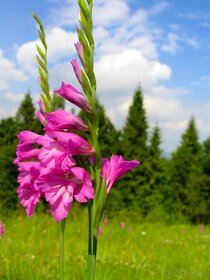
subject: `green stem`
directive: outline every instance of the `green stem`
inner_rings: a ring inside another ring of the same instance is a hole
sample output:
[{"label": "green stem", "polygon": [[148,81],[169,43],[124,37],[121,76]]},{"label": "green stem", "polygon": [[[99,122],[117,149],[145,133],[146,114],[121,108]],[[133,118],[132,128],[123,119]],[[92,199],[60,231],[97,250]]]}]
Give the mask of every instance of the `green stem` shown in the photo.
[{"label": "green stem", "polygon": [[65,219],[64,219],[60,221],[59,225],[59,229],[60,245],[60,255],[59,264],[60,262],[59,269],[59,280],[63,280],[64,264],[64,237],[65,223]]},{"label": "green stem", "polygon": [[93,201],[90,201],[88,204],[89,225],[89,229],[88,246],[88,280],[94,280],[95,278],[96,263],[97,249],[97,241],[98,233],[97,235],[98,229],[94,229],[93,224]]}]

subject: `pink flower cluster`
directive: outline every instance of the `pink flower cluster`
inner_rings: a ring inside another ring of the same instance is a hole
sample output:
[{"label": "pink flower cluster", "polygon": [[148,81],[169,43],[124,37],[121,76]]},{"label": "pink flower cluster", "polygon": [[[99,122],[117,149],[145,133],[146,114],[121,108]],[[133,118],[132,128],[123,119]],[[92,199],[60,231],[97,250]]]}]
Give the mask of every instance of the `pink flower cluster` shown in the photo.
[{"label": "pink flower cluster", "polygon": [[[19,186],[17,192],[21,203],[25,208],[27,215],[31,217],[33,215],[34,209],[41,197],[45,197],[49,204],[53,216],[56,221],[64,219],[67,215],[74,199],[83,203],[94,198],[94,189],[92,184],[91,177],[87,170],[77,164],[76,156],[91,156],[95,153],[93,147],[83,138],[74,132],[88,132],[89,128],[81,118],[63,110],[59,110],[52,112],[45,112],[44,105],[40,100],[40,105],[41,111],[37,112],[36,116],[44,126],[44,135],[39,135],[30,131],[22,131],[18,134],[19,142],[16,153],[17,157],[13,162],[18,165],[19,174],[18,179]],[[107,193],[109,192],[114,182],[126,173],[126,171],[133,169],[139,165],[139,162],[135,160],[129,161],[125,161],[121,156],[113,155],[110,160],[102,159],[102,183],[106,178],[107,188]],[[88,114],[91,113],[91,107],[84,94],[70,85],[62,83],[61,87],[55,92],[80,108]],[[72,64],[75,74],[82,85],[82,76],[80,67],[76,60],[72,60]],[[82,47],[80,43],[76,43],[76,47],[82,63],[83,62]]]},{"label": "pink flower cluster", "polygon": [[[17,191],[22,205],[25,207],[27,215],[32,216],[34,211],[34,207],[39,201],[42,196],[49,202],[51,210],[55,220],[59,221],[67,216],[69,210],[74,199],[80,202],[86,202],[90,199],[94,198],[94,191],[89,173],[84,168],[76,166],[74,156],[85,155],[93,155],[93,147],[84,139],[75,133],[67,131],[61,131],[58,129],[77,128],[83,130],[88,130],[83,121],[69,113],[60,110],[50,113],[44,113],[46,123],[44,135],[39,135],[30,131],[22,131],[18,134],[19,142],[16,153],[17,157],[14,162],[18,165],[19,174],[18,179],[19,187]],[[60,122],[63,115],[65,122]]]},{"label": "pink flower cluster", "polygon": [[0,220],[0,236],[3,236],[5,233],[5,228],[2,222]]}]

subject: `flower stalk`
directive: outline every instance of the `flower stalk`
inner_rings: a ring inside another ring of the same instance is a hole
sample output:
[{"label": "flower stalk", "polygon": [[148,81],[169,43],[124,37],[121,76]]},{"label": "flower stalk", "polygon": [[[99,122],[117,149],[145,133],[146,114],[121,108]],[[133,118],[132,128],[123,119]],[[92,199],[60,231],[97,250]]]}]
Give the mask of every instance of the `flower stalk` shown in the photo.
[{"label": "flower stalk", "polygon": [[[39,81],[42,91],[40,94],[42,99],[43,107],[46,113],[51,111],[51,97],[49,88],[49,80],[48,82],[49,77],[47,63],[47,48],[46,37],[43,25],[41,21],[38,16],[34,13],[32,15],[38,24],[39,28],[38,32],[42,47],[41,47],[37,44],[36,43],[37,52],[36,59],[37,57],[39,76],[40,74]],[[60,244],[59,267],[59,280],[63,280],[64,270],[64,239],[65,223],[66,219],[64,219],[59,222],[59,240]]]},{"label": "flower stalk", "polygon": [[80,8],[79,20],[80,18],[80,27],[77,28],[78,38],[82,47],[80,45],[80,50],[77,48],[80,59],[83,67],[82,72],[82,86],[85,93],[90,104],[92,110],[92,114],[87,116],[88,123],[90,134],[89,139],[94,149],[94,168],[92,173],[92,177],[95,187],[95,196],[94,200],[89,202],[88,206],[89,228],[88,253],[88,280],[93,280],[95,277],[95,272],[97,252],[97,246],[98,232],[99,222],[96,223],[95,218],[95,214],[97,206],[98,197],[100,192],[101,180],[101,155],[99,143],[98,138],[99,127],[98,126],[98,118],[96,112],[96,81],[94,71],[94,41],[92,33],[92,26],[93,28],[92,19],[92,0],[88,0],[88,3],[84,0],[77,0]]},{"label": "flower stalk", "polygon": [[137,160],[126,161],[122,156],[112,155],[110,160],[101,157],[100,147],[98,138],[99,134],[99,121],[96,108],[96,81],[94,71],[94,39],[92,33],[93,26],[92,21],[92,0],[77,0],[80,8],[79,20],[80,24],[77,28],[79,42],[75,45],[82,67],[75,59],[71,61],[74,72],[82,88],[83,93],[70,85],[63,82],[60,88],[53,91],[81,109],[84,119],[62,110],[56,110],[52,112],[52,100],[49,89],[47,62],[47,47],[43,25],[38,17],[34,13],[33,15],[39,26],[38,32],[41,45],[36,44],[37,52],[38,69],[40,76],[41,98],[39,102],[40,110],[35,114],[43,126],[44,135],[39,135],[31,131],[21,131],[18,135],[19,141],[16,152],[17,157],[13,162],[18,165],[18,180],[19,186],[17,192],[21,203],[25,208],[27,215],[32,217],[35,207],[42,196],[49,203],[52,214],[56,222],[59,222],[60,255],[59,262],[59,272],[60,280],[63,280],[64,270],[64,241],[65,221],[74,200],[83,203],[88,202],[88,239],[87,280],[95,280],[95,277],[99,226],[102,217],[107,197],[113,184],[129,170],[136,168],[139,164]]},{"label": "flower stalk", "polygon": [[59,222],[59,228],[60,244],[60,250],[59,265],[60,263],[59,268],[59,280],[63,280],[64,270],[64,239],[65,223],[66,219],[64,219]]}]

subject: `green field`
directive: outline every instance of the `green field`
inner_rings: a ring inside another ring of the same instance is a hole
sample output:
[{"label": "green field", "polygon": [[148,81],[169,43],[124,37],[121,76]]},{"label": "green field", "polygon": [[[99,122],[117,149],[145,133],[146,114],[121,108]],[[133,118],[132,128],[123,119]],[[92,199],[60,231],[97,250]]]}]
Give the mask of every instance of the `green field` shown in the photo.
[{"label": "green field", "polygon": [[[100,223],[103,229],[102,233],[99,237],[99,247],[96,280],[127,280],[190,279],[210,279],[210,227],[206,226],[203,234],[200,233],[200,226],[184,225],[165,225],[158,223],[148,223],[131,220],[123,215],[120,217],[114,217],[108,220],[108,224]],[[0,237],[0,279],[18,279],[22,280],[58,279],[58,259],[59,255],[58,232],[58,224],[55,223],[50,215],[37,214],[31,219],[22,214],[16,214],[3,220],[6,230],[4,236]],[[86,211],[80,211],[73,209],[71,214],[67,220],[65,236],[65,279],[85,280],[87,228]],[[125,228],[120,225],[123,221]]]}]

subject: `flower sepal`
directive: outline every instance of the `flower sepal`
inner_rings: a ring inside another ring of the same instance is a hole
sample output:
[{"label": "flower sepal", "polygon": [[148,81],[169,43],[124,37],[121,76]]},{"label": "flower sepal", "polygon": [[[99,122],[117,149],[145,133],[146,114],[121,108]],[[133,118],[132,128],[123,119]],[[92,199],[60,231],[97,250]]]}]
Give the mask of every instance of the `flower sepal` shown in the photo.
[{"label": "flower sepal", "polygon": [[94,213],[93,211],[94,218],[93,222],[93,226],[95,229],[98,228],[100,222],[103,214],[103,212],[106,202],[108,194],[107,193],[107,185],[106,180],[103,180],[98,197],[96,201],[96,205],[94,210],[93,208]]}]

